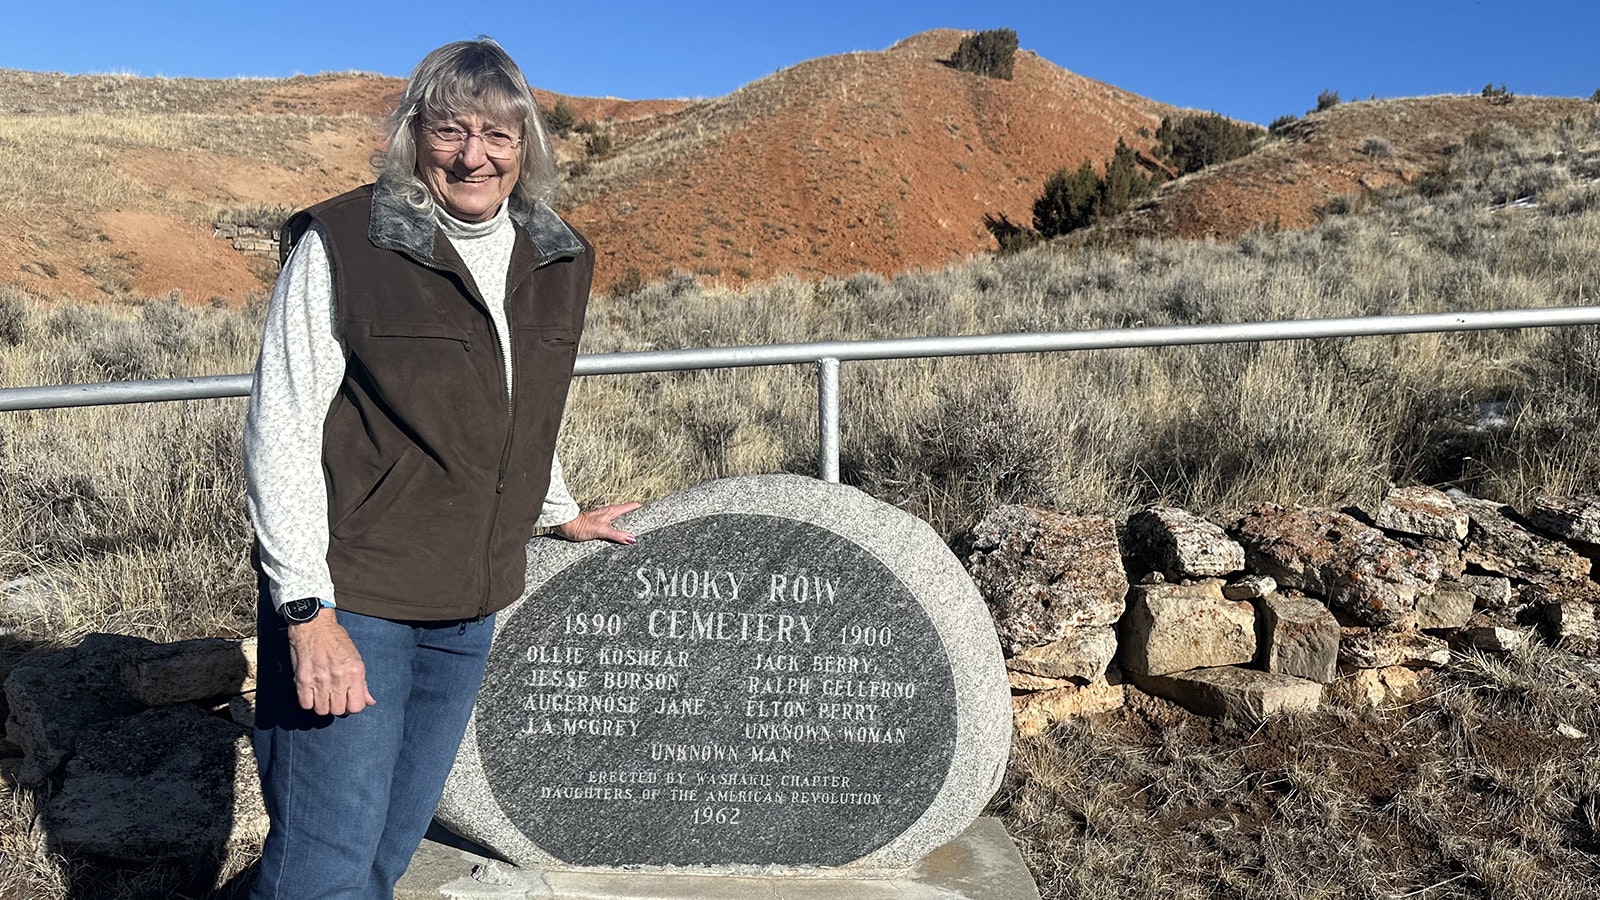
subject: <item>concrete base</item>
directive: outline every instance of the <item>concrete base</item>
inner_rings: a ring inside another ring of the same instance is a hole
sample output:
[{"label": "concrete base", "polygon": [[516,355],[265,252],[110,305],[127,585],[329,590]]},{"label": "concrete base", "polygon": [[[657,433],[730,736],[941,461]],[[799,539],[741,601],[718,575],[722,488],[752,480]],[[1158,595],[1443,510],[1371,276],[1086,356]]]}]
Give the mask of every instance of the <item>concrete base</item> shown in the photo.
[{"label": "concrete base", "polygon": [[810,877],[791,878],[520,869],[503,862],[493,862],[467,848],[466,843],[442,830],[431,831],[395,890],[395,900],[526,900],[744,900],[754,897],[787,900],[1039,900],[1040,895],[1016,847],[997,818],[980,818],[958,837],[928,855],[912,869],[894,878]]}]

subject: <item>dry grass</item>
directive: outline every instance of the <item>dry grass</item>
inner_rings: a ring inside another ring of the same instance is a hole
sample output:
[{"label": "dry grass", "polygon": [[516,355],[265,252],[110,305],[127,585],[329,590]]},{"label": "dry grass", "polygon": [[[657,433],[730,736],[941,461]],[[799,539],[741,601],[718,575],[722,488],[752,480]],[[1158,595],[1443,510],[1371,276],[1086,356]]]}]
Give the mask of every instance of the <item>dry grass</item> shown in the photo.
[{"label": "dry grass", "polygon": [[[1591,328],[846,365],[842,376],[845,480],[958,534],[994,503],[1018,501],[1115,514],[1158,499],[1203,511],[1251,500],[1333,503],[1369,497],[1391,483],[1457,484],[1476,494],[1520,502],[1535,493],[1591,492],[1600,472],[1600,340]],[[1103,890],[1150,897],[1325,896],[1525,897],[1536,885],[1551,900],[1581,897],[1594,876],[1600,776],[1595,759],[1548,737],[1556,717],[1598,735],[1592,677],[1552,654],[1458,661],[1431,701],[1381,717],[1345,711],[1273,723],[1261,734],[1152,709],[1020,744],[1000,809],[1023,840],[1049,898]],[[931,273],[768,282],[737,293],[678,277],[593,302],[585,352],[939,334],[1057,330],[1591,303],[1600,285],[1600,197],[1591,168],[1600,133],[1578,126],[1539,136],[1493,135],[1460,152],[1437,196],[1397,195],[1303,233],[1255,233],[1233,245],[1174,242],[1027,252]],[[28,577],[35,592],[0,606],[15,651],[109,629],[165,639],[247,631],[253,599],[237,449],[241,401],[0,415],[0,582]],[[814,373],[805,368],[584,378],[575,388],[562,447],[569,478],[583,501],[658,497],[716,476],[815,469]],[[248,371],[261,311],[195,310],[162,300],[111,306],[56,303],[0,292],[0,383],[16,385]],[[5,793],[10,817],[0,824],[0,877],[15,896],[60,897],[66,872],[27,837],[25,801]],[[1537,207],[1498,208],[1531,188]],[[128,884],[98,896],[159,896]]]},{"label": "dry grass", "polygon": [[7,165],[0,172],[0,212],[32,212],[65,206],[92,211],[128,203],[131,196],[153,201],[160,199],[123,164],[123,153],[140,150],[210,154],[256,160],[289,169],[300,168],[315,160],[306,143],[315,130],[357,127],[366,120],[359,116],[322,117],[298,115],[218,115],[193,113],[125,115],[112,112],[89,112],[67,115],[22,115],[0,112],[0,151],[9,148]]},{"label": "dry grass", "polygon": [[1047,898],[1083,896],[1114,886],[1117,896],[1140,898],[1340,898],[1386,900],[1409,896],[1578,900],[1600,893],[1600,762],[1588,741],[1556,737],[1559,723],[1600,735],[1600,666],[1533,645],[1525,651],[1502,658],[1458,657],[1432,680],[1429,697],[1381,712],[1329,706],[1316,715],[1280,718],[1259,725],[1201,720],[1166,702],[1138,695],[1128,710],[1091,722],[1070,723],[1041,738],[1018,740],[1006,785],[993,805],[1019,840]]},{"label": "dry grass", "polygon": [[[1569,329],[1086,353],[1001,359],[849,364],[843,371],[846,479],[933,519],[948,534],[959,530],[995,500],[1030,500],[1083,511],[1117,512],[1158,500],[1209,509],[1262,498],[1321,503],[1369,497],[1391,483],[1457,484],[1475,493],[1511,500],[1584,489],[1600,475],[1600,448],[1594,428],[1600,365],[1592,329]],[[1164,242],[980,260],[943,272],[802,282],[785,278],[736,293],[679,277],[623,296],[596,299],[586,350],[599,351],[930,334],[1054,330],[1549,306],[1591,302],[1600,278],[1600,208],[1595,185],[1569,167],[1596,135],[1576,132],[1504,141],[1463,160],[1452,192],[1432,200],[1410,195],[1378,203],[1362,215],[1333,218],[1307,233],[1254,233],[1236,245]],[[655,495],[722,470],[729,453],[758,472],[784,461],[808,466],[814,418],[809,371],[765,370],[729,374],[586,380],[577,390],[566,442],[580,482],[617,494]],[[1545,183],[1538,209],[1492,209],[1518,180]],[[617,448],[627,433],[651,448],[653,475]],[[696,386],[710,378],[734,392],[712,398]],[[1479,424],[1488,409],[1506,410],[1504,425]]]}]

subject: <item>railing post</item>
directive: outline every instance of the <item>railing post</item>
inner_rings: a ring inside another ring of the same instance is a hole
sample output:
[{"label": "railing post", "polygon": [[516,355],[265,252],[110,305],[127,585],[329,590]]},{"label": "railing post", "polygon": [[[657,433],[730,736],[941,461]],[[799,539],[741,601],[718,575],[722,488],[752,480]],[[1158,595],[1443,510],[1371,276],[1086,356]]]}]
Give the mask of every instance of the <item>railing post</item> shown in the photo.
[{"label": "railing post", "polygon": [[817,360],[818,372],[818,468],[820,478],[829,483],[838,483],[840,479],[839,466],[839,376],[840,362],[839,358],[825,357]]}]

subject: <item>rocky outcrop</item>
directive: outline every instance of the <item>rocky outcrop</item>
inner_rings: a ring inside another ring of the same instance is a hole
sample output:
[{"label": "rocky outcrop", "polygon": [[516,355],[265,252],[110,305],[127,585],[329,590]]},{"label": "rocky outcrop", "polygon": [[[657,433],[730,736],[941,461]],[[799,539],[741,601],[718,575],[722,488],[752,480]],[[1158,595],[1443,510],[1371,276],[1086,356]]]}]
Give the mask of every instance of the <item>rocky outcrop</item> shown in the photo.
[{"label": "rocky outcrop", "polygon": [[86,854],[132,863],[168,859],[215,859],[221,854],[258,849],[265,836],[267,823],[247,731],[232,722],[209,714],[192,705],[178,704],[119,718],[84,736],[67,766],[61,790],[46,805],[41,823],[54,848],[69,855]]},{"label": "rocky outcrop", "polygon": [[1323,684],[1331,683],[1336,675],[1341,631],[1336,619],[1320,602],[1301,594],[1287,592],[1263,597],[1258,605],[1259,663],[1268,672],[1296,677]]},{"label": "rocky outcrop", "polygon": [[1410,548],[1343,512],[1262,504],[1243,512],[1228,523],[1227,530],[1245,549],[1247,565],[1252,572],[1272,576],[1278,584],[1325,600],[1330,608],[1356,624],[1377,627],[1401,625],[1415,614],[1418,597],[1430,591],[1441,575],[1441,564],[1433,554]]},{"label": "rocky outcrop", "polygon": [[1249,601],[1229,601],[1223,597],[1221,580],[1207,579],[1191,585],[1165,584],[1133,586],[1128,611],[1122,625],[1120,664],[1130,674],[1165,675],[1192,669],[1250,662],[1256,656],[1255,609]]},{"label": "rocky outcrop", "polygon": [[1068,638],[1076,628],[1101,628],[1115,624],[1123,614],[1128,587],[1114,521],[1103,517],[1072,517],[1012,505],[995,510],[974,529],[966,566],[985,597],[995,620],[1003,651],[1008,655]]},{"label": "rocky outcrop", "polygon": [[[1591,575],[1591,558],[1600,558],[1600,494],[1570,499],[1540,498],[1524,518],[1508,506],[1424,488],[1401,488],[1367,509],[1343,511],[1261,504],[1206,520],[1177,508],[1154,506],[1129,517],[1120,554],[1141,583],[1126,588],[1123,564],[1108,543],[1115,523],[1010,507],[994,511],[974,535],[968,564],[991,606],[1006,649],[1018,726],[1037,731],[1064,717],[1085,715],[1113,703],[1115,678],[1102,682],[1112,652],[1134,686],[1215,715],[1265,715],[1274,710],[1303,708],[1323,684],[1345,702],[1379,706],[1417,691],[1427,670],[1448,664],[1455,651],[1512,652],[1539,636],[1580,654],[1600,655],[1600,586]],[[1112,596],[1120,584],[1127,592],[1114,648],[1101,621],[1124,603]]]},{"label": "rocky outcrop", "polygon": [[91,635],[78,645],[16,665],[4,682],[10,710],[6,726],[8,739],[23,751],[16,781],[48,798],[38,821],[54,852],[129,862],[218,860],[235,851],[249,854],[265,836],[266,821],[247,730],[230,715],[230,708],[254,691],[254,643],[213,639],[163,644],[119,635]]},{"label": "rocky outcrop", "polygon": [[1180,509],[1165,507],[1151,507],[1131,517],[1127,525],[1128,555],[1143,558],[1170,580],[1224,576],[1243,570],[1245,561],[1243,548],[1214,523]]}]

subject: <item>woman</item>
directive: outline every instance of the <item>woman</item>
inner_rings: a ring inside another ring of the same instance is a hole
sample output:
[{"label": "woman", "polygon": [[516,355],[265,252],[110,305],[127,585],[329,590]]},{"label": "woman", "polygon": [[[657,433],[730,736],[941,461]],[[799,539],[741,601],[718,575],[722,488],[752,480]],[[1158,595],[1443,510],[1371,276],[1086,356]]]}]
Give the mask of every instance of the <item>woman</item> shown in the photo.
[{"label": "woman", "polygon": [[545,131],[520,69],[495,42],[486,38],[442,46],[419,62],[391,119],[378,181],[298,213],[284,227],[285,263],[272,297],[244,435],[249,509],[257,534],[262,593],[256,751],[271,825],[253,898],[389,898],[428,826],[483,676],[495,614],[522,594],[528,538],[540,526],[572,540],[634,540],[611,523],[637,503],[580,512],[564,485],[555,445],[590,286],[593,248],[546,205],[556,174]]}]

